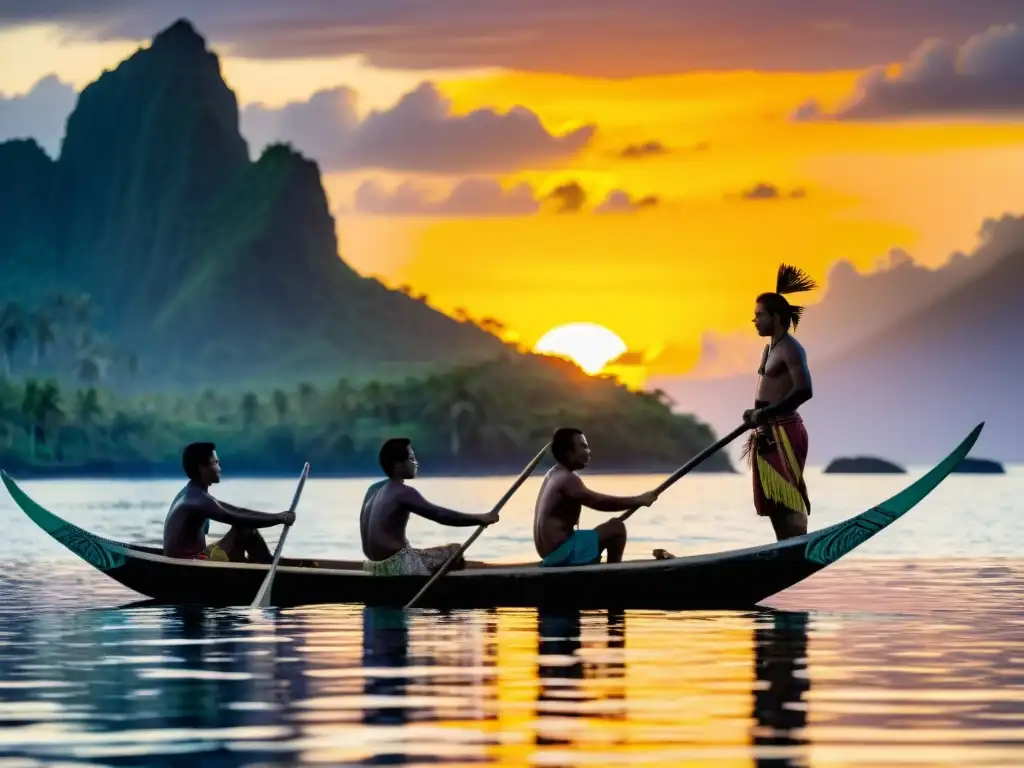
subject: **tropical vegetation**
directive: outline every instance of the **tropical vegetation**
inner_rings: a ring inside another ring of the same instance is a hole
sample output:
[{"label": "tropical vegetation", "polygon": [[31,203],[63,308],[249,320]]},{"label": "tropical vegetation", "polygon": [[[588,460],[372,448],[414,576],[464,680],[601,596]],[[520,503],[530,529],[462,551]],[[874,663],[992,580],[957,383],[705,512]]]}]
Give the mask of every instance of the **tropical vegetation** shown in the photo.
[{"label": "tropical vegetation", "polygon": [[[375,472],[377,447],[389,435],[413,437],[427,471],[516,471],[561,423],[579,425],[593,442],[596,468],[631,469],[676,466],[714,439],[709,429],[687,416],[673,414],[660,394],[634,394],[612,381],[591,379],[569,363],[539,358],[503,341],[505,330],[495,318],[473,319],[462,309],[449,318],[409,286],[394,289],[358,273],[339,256],[336,228],[317,164],[286,145],[266,146],[254,160],[240,132],[237,100],[221,76],[218,60],[192,25],[181,19],[86,88],[69,116],[58,157],[51,159],[33,139],[0,142],[0,345],[0,467],[23,474],[180,474],[180,448],[192,440],[217,441],[229,472],[291,472],[308,459],[319,474]],[[714,457],[707,467],[726,468],[726,458]]]},{"label": "tropical vegetation", "polygon": [[[561,424],[583,428],[594,447],[594,470],[647,470],[677,466],[716,439],[712,431],[691,417],[673,413],[663,393],[635,393],[611,380],[589,377],[568,361],[522,354],[510,349],[490,360],[450,368],[443,372],[401,379],[364,381],[341,378],[328,388],[302,382],[291,388],[154,392],[134,392],[131,375],[133,357],[97,334],[89,324],[89,297],[56,296],[32,312],[12,302],[0,311],[0,339],[5,365],[0,382],[0,464],[9,471],[33,474],[179,474],[180,449],[192,440],[214,440],[231,472],[289,473],[308,459],[320,474],[362,474],[376,472],[376,454],[382,439],[399,434],[413,439],[427,472],[513,471],[523,465]],[[709,460],[707,469],[729,469],[725,457]],[[40,376],[43,366],[54,372],[55,361],[64,361],[64,370]],[[9,361],[24,358],[30,350],[29,364],[15,369]]]}]

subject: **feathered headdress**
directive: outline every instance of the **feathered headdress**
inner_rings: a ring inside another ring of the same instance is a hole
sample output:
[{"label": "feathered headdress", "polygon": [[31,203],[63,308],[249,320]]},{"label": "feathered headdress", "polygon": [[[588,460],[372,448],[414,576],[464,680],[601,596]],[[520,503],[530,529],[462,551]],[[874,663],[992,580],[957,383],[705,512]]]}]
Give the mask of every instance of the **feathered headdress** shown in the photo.
[{"label": "feathered headdress", "polygon": [[789,306],[792,326],[795,330],[804,311],[804,307],[790,304],[782,295],[785,294],[803,292],[814,290],[817,286],[816,282],[809,275],[799,268],[782,263],[778,269],[775,292],[785,304]]}]

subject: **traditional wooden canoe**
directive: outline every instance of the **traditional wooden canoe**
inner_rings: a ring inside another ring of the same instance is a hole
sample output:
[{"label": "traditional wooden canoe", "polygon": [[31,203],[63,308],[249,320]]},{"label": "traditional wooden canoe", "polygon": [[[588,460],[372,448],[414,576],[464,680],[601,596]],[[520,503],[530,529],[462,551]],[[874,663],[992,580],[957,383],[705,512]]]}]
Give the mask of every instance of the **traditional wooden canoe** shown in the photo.
[{"label": "traditional wooden canoe", "polygon": [[[801,581],[844,556],[909,511],[941,483],[969,453],[984,426],[984,421],[951,453],[925,475],[888,500],[841,523],[782,542],[712,554],[563,568],[540,568],[537,564],[485,566],[446,574],[420,599],[422,607],[475,607],[729,609],[747,608]],[[128,588],[162,603],[249,606],[263,580],[269,565],[176,559],[163,556],[158,548],[106,540],[61,519],[34,502],[1,470],[2,480],[17,504],[39,527],[91,565]],[[354,603],[378,606],[402,606],[425,584],[427,577],[373,577],[362,572],[360,562],[282,558],[273,584],[272,603],[279,606],[319,603]]]}]

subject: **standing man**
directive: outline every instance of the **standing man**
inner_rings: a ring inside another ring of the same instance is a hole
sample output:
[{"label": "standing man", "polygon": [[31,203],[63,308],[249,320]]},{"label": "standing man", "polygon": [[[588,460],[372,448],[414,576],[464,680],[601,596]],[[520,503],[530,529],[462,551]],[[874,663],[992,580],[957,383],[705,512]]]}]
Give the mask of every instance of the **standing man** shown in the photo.
[{"label": "standing man", "polygon": [[607,563],[621,562],[627,536],[624,523],[617,519],[608,520],[592,529],[577,529],[582,506],[605,512],[616,512],[653,504],[658,494],[652,490],[638,496],[622,497],[607,495],[588,489],[576,472],[589,464],[591,453],[585,436],[578,428],[562,427],[555,430],[551,443],[551,452],[557,463],[546,475],[541,485],[535,507],[534,534],[535,546],[543,567],[586,565],[599,562],[602,552],[607,551]]},{"label": "standing man", "polygon": [[811,506],[803,476],[808,450],[808,435],[797,408],[812,397],[812,385],[804,348],[791,334],[790,329],[795,331],[804,307],[791,305],[783,295],[811,290],[817,287],[814,280],[797,268],[782,263],[778,271],[775,291],[759,295],[756,300],[753,322],[759,335],[770,340],[763,353],[754,408],[744,412],[742,421],[753,429],[743,453],[751,462],[755,508],[758,515],[770,517],[778,541],[805,534]]}]

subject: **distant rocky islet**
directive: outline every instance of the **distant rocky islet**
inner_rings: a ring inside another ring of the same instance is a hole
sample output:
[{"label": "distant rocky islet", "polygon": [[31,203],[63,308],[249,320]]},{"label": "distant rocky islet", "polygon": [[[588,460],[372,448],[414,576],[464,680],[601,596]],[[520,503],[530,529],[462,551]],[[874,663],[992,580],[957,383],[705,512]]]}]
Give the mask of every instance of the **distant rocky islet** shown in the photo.
[{"label": "distant rocky islet", "polygon": [[[906,474],[906,469],[893,462],[879,457],[865,456],[856,456],[852,457],[837,457],[830,462],[824,470],[824,474]],[[953,474],[1005,474],[1005,468],[1000,462],[989,459],[966,458],[953,470]]]}]

